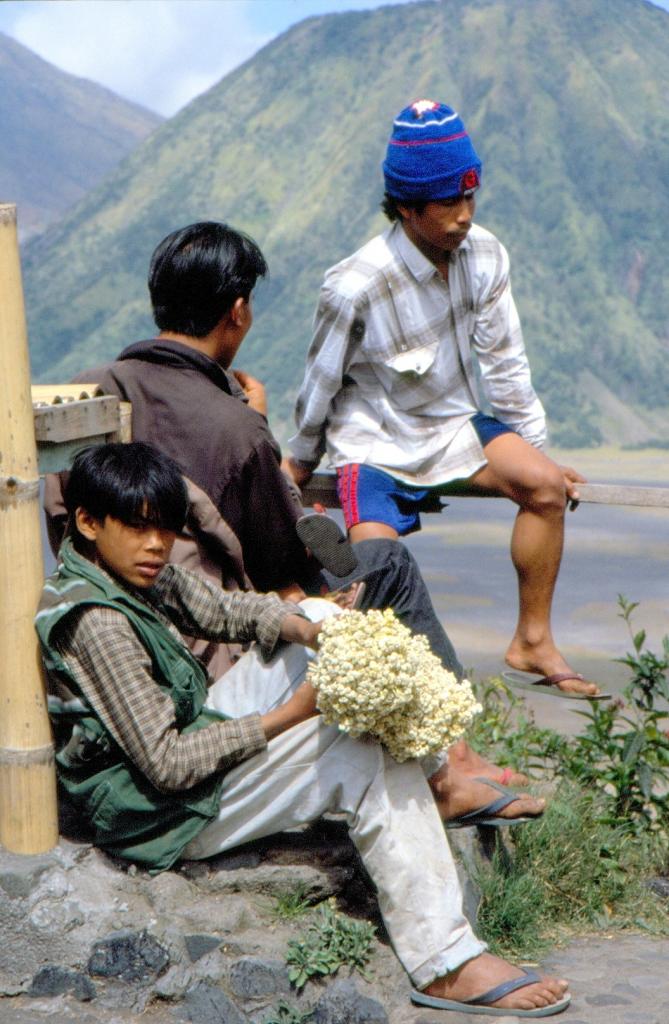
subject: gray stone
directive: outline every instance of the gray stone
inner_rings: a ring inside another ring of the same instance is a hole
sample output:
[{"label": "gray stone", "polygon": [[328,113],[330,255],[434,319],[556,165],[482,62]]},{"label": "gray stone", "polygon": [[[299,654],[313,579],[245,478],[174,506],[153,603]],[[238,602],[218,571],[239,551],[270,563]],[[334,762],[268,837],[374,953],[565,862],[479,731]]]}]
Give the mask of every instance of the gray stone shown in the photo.
[{"label": "gray stone", "polygon": [[630,1005],[630,1000],[619,995],[615,995],[611,993],[602,993],[586,997],[586,1002],[592,1006],[623,1006]]},{"label": "gray stone", "polygon": [[204,983],[200,983],[186,993],[183,1003],[174,1010],[174,1016],[179,1020],[192,1022],[192,1024],[247,1024],[247,1018],[220,988]]},{"label": "gray stone", "polygon": [[47,965],[35,975],[27,994],[33,998],[58,996],[70,992],[80,1001],[90,1001],[96,997],[96,988],[92,981],[80,972],[72,971],[68,969],[54,965]]},{"label": "gray stone", "polygon": [[52,855],[21,856],[7,853],[3,853],[0,875],[0,887],[12,899],[27,897],[37,886],[43,874],[54,868],[56,861]]},{"label": "gray stone", "polygon": [[331,984],[315,1006],[313,1019],[315,1024],[388,1024],[388,1016],[382,1005],[376,1001],[360,994],[354,982],[350,979],[338,980]]},{"label": "gray stone", "polygon": [[649,880],[647,884],[650,889],[658,896],[665,900],[669,900],[669,878],[665,877],[657,877]]},{"label": "gray stone", "polygon": [[146,931],[136,932],[124,931],[117,933],[95,943],[88,965],[88,970],[91,975],[103,977],[116,977],[128,982],[146,981],[160,975],[169,965],[169,956],[166,950],[150,935]]},{"label": "gray stone", "polygon": [[249,957],[236,961],[232,966],[230,972],[230,987],[234,995],[244,999],[254,999],[272,996],[290,991],[290,984],[285,963],[257,958]]},{"label": "gray stone", "polygon": [[184,935],[184,941],[189,958],[193,963],[214,949],[220,946],[222,940],[214,936],[204,934]]}]

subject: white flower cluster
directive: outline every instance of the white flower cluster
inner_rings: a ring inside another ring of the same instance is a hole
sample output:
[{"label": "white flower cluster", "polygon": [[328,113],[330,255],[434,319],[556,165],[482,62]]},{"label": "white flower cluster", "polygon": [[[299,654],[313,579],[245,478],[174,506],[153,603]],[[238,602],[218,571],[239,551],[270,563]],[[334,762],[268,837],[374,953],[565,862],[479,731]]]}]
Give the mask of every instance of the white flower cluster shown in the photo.
[{"label": "white flower cluster", "polygon": [[430,649],[425,637],[413,634],[396,617],[391,609],[367,612],[351,611],[325,619],[319,638],[319,655],[309,668],[308,678],[317,691],[317,705],[327,724],[335,724],[355,737],[368,733],[378,739],[399,762],[444,750],[460,737],[480,710],[468,681],[458,682],[453,674],[445,669]]}]

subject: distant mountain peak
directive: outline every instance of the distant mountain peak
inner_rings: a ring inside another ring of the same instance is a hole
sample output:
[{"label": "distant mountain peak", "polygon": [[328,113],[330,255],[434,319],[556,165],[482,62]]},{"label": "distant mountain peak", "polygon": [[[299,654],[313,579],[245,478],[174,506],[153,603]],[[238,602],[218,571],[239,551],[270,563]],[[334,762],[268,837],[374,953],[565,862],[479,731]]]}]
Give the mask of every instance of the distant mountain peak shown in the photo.
[{"label": "distant mountain peak", "polygon": [[162,122],[162,117],[115,94],[107,88],[59,69],[0,31],[0,120],[4,142],[0,150],[0,200],[17,203],[20,229],[24,238],[43,230],[92,189]]}]

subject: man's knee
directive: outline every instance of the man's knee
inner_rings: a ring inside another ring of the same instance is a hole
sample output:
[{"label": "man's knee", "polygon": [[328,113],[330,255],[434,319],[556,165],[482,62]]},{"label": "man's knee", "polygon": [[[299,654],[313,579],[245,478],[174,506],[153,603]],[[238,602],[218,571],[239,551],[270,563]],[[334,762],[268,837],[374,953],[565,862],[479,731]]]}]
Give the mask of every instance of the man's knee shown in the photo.
[{"label": "man's knee", "polygon": [[559,466],[547,459],[534,464],[527,469],[520,484],[519,498],[521,507],[540,514],[563,516],[566,504],[566,490],[564,476]]}]

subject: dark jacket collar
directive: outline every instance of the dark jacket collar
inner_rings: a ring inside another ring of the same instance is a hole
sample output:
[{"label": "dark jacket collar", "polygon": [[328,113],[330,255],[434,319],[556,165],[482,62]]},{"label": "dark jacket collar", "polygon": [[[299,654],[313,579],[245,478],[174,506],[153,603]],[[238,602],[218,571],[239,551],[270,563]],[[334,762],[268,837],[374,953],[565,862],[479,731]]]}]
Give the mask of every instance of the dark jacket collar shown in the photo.
[{"label": "dark jacket collar", "polygon": [[135,360],[185,369],[194,369],[204,374],[219,388],[232,396],[246,400],[242,389],[235,377],[224,369],[208,356],[184,344],[171,340],[156,338],[135,343],[124,349],[117,357],[117,361]]}]

